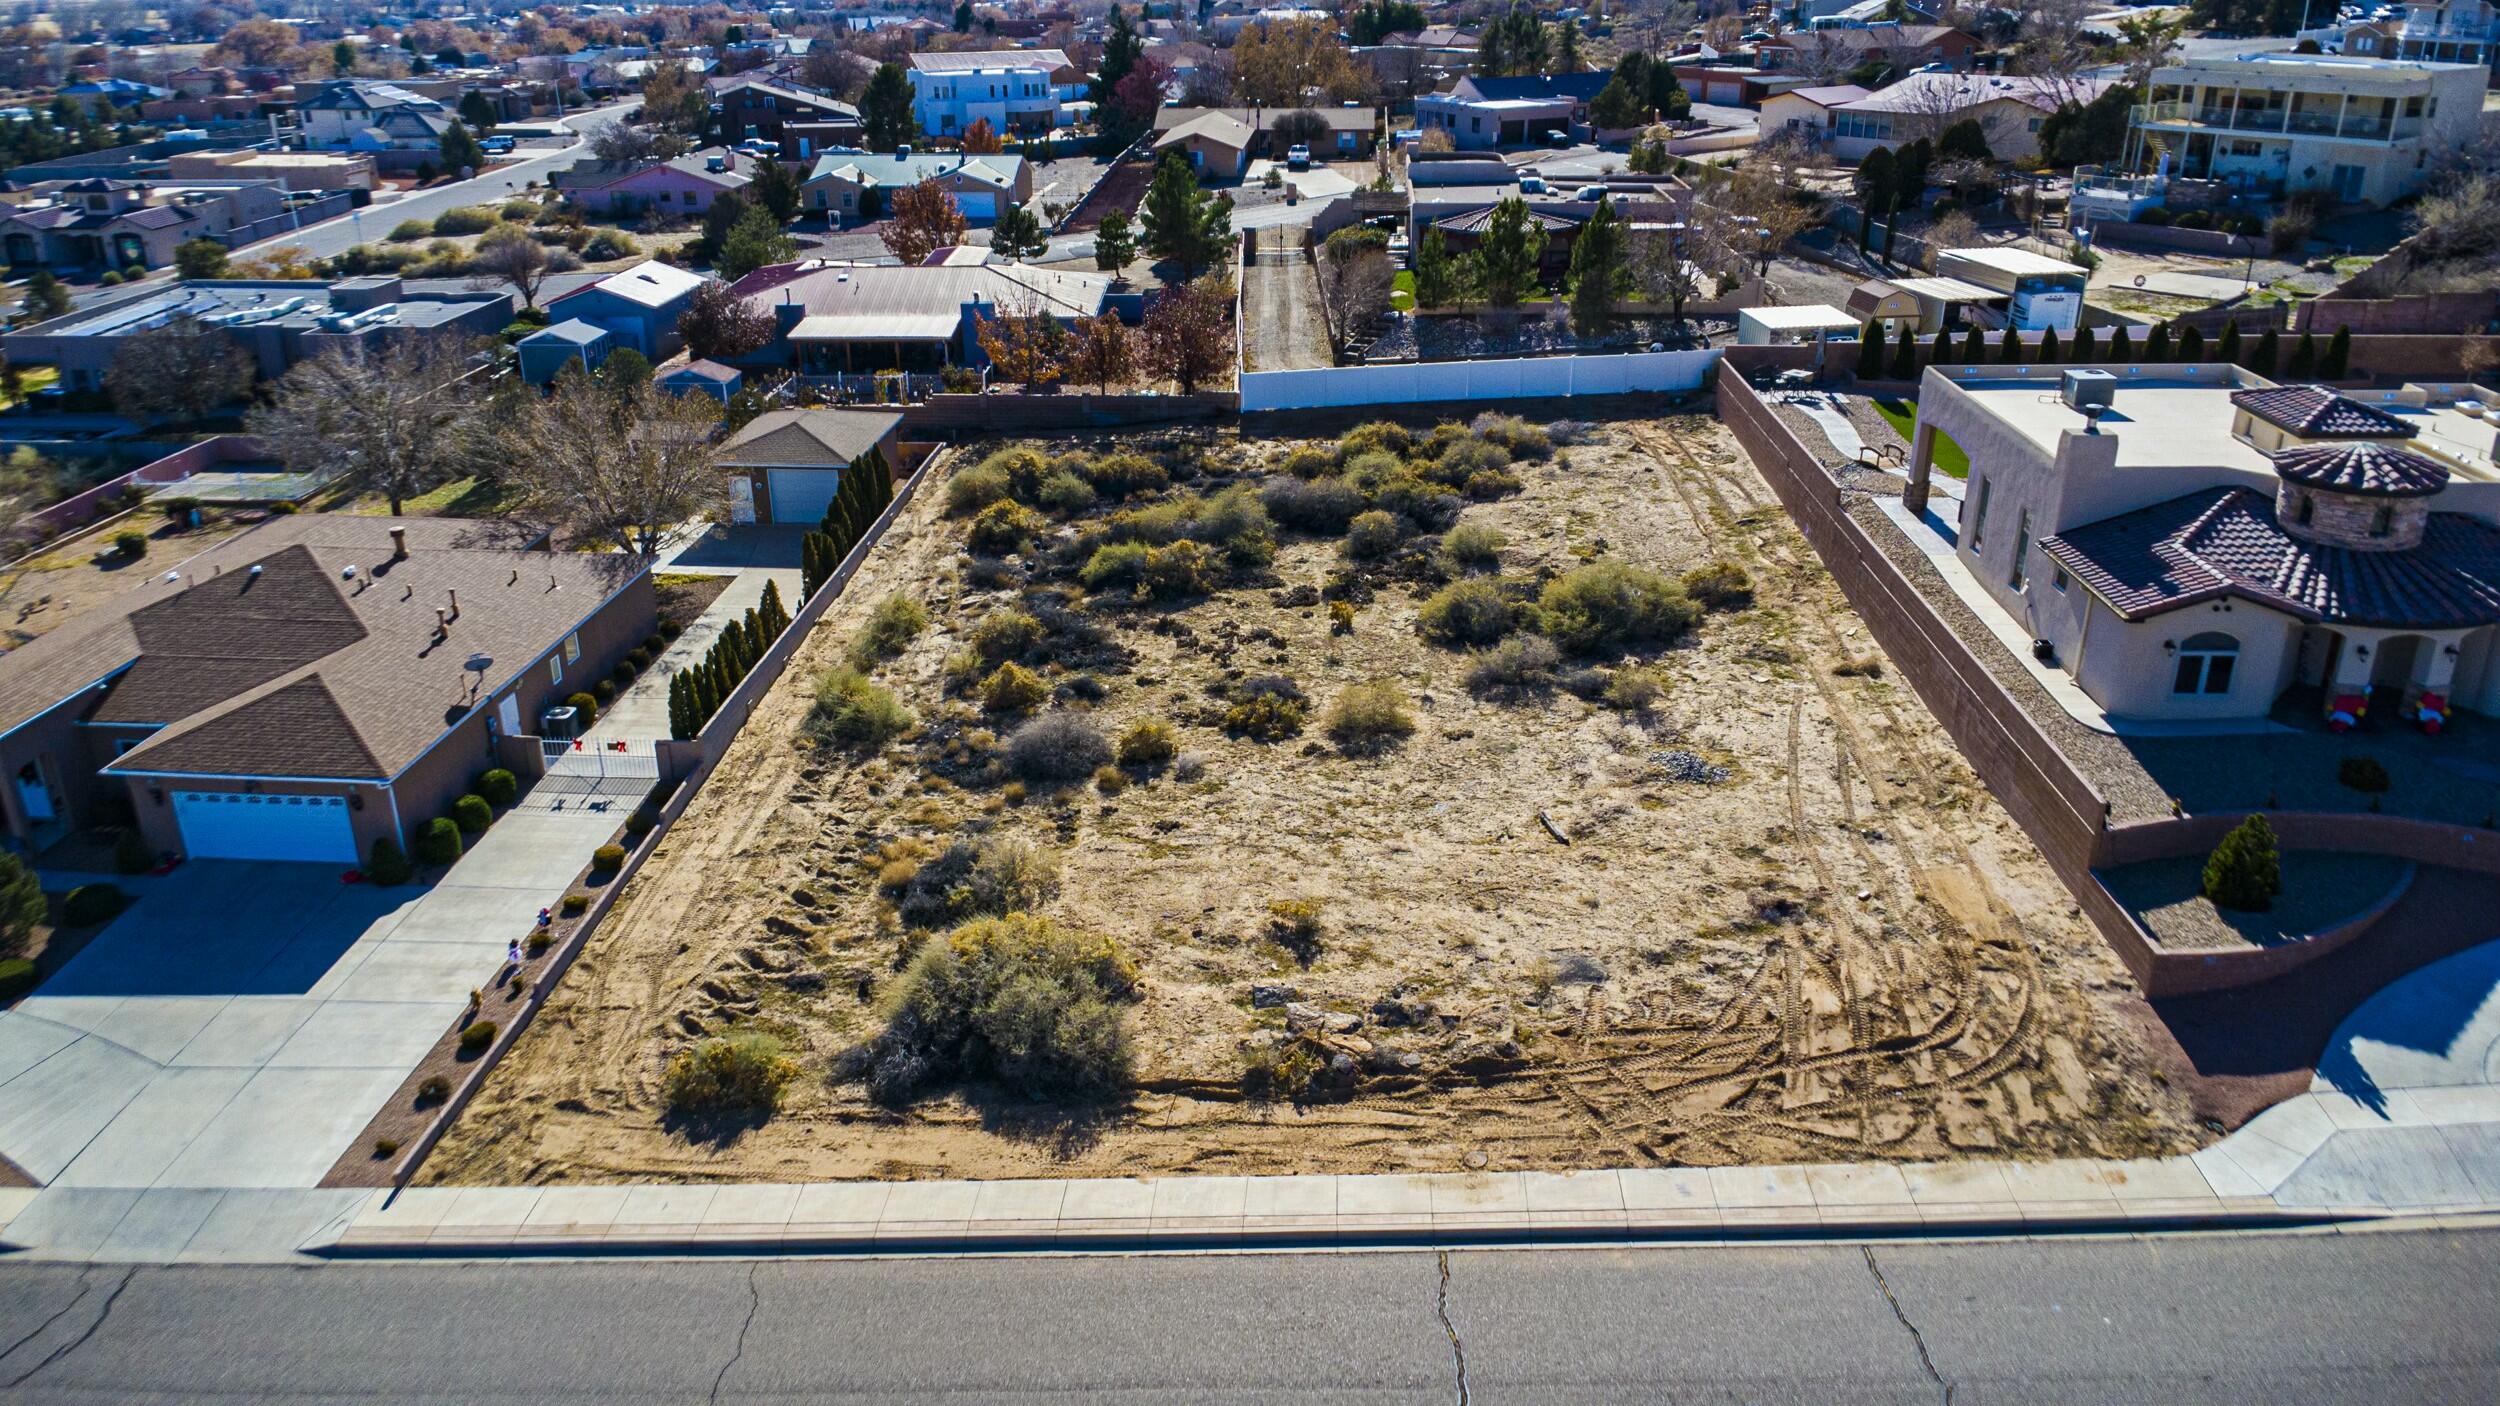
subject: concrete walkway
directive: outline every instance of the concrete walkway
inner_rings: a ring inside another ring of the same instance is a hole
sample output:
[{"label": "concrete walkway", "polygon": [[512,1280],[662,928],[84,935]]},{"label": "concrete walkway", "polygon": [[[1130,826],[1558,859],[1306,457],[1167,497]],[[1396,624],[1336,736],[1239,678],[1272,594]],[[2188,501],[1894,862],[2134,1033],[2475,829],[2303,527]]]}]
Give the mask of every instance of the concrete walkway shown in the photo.
[{"label": "concrete walkway", "polygon": [[798,569],[751,567],[737,570],[730,583],[635,682],[604,709],[584,738],[586,748],[619,741],[646,752],[653,741],[670,736],[668,705],[669,680],[675,673],[700,661],[726,626],[760,601],[768,584],[778,584],[785,609],[796,612],[803,575]]},{"label": "concrete walkway", "polygon": [[0,1238],[46,1258],[137,1261],[289,1260],[302,1253],[383,1255],[988,1250],[1651,1239],[1710,1240],[1913,1234],[2020,1235],[2331,1222],[2348,1231],[2398,1224],[2500,1224],[2500,942],[2425,968],[2391,985],[2338,1029],[2313,1090],[2193,1156],[2132,1161],[1969,1162],[1363,1176],[1197,1177],[960,1182],[532,1187],[281,1193],[90,1189],[0,1190]]}]

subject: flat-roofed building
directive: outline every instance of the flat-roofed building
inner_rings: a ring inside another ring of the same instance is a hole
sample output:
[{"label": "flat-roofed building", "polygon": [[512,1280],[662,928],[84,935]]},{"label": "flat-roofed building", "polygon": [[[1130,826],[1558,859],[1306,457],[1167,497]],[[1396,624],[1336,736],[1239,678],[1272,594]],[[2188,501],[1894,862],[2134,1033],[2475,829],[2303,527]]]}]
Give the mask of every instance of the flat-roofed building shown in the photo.
[{"label": "flat-roofed building", "polygon": [[2022,331],[2073,331],[2078,325],[2090,271],[2080,266],[2029,251],[2007,248],[1969,248],[1937,251],[1937,276],[1985,289],[2005,299],[2005,324]]},{"label": "flat-roofed building", "polygon": [[2442,449],[2424,429],[2442,414],[2481,421],[2427,387],[2382,405],[2309,384],[2280,386],[2229,365],[1938,366],[1924,372],[1903,505],[1918,514],[1930,508],[1938,436],[1948,437],[1969,461],[1969,479],[1937,511],[1951,522],[1952,561],[2030,641],[2034,657],[2065,671],[2110,717],[2175,723],[2262,718],[2297,688],[2330,714],[2392,710],[2402,718],[2459,707],[2500,714],[2500,477],[2489,460]]},{"label": "flat-roofed building", "polygon": [[2268,197],[2315,191],[2343,203],[2383,206],[2419,192],[2442,153],[2464,149],[2480,127],[2483,93],[2491,73],[2485,65],[2376,60],[2352,56],[2255,54],[2168,64],[2153,73],[2147,102],[2132,109],[2125,170],[2225,181]]}]

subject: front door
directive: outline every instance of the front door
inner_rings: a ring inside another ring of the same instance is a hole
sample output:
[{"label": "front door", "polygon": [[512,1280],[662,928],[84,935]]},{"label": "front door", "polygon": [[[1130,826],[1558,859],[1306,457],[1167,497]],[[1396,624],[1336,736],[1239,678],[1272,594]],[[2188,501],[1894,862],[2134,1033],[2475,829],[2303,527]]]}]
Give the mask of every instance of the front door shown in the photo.
[{"label": "front door", "polygon": [[39,761],[30,760],[19,771],[16,780],[19,799],[30,824],[41,824],[57,818],[58,811],[52,790],[45,779]]},{"label": "front door", "polygon": [[2333,193],[2338,203],[2353,203],[2361,200],[2365,174],[2364,167],[2340,164],[2334,167],[2333,180]]},{"label": "front door", "polygon": [[517,736],[523,733],[517,694],[507,694],[499,701],[497,716],[502,736]]}]

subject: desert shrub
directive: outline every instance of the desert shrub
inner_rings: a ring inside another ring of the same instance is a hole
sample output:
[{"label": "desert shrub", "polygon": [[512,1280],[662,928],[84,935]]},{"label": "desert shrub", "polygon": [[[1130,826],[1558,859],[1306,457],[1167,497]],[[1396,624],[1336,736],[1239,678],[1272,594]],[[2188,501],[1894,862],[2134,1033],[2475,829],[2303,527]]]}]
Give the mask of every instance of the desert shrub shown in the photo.
[{"label": "desert shrub", "polygon": [[1356,618],[1356,608],[1350,600],[1338,599],[1329,602],[1328,608],[1332,635],[1348,635],[1354,633]]},{"label": "desert shrub", "polygon": [[899,655],[927,626],[928,617],[924,608],[915,600],[898,592],[881,599],[853,641],[849,656],[855,665],[865,668],[878,661]]},{"label": "desert shrub", "polygon": [[649,805],[638,806],[623,822],[623,829],[629,840],[638,841],[653,830],[659,823],[658,812]]},{"label": "desert shrub", "polygon": [[1274,900],[1269,905],[1270,922],[1268,934],[1307,965],[1317,954],[1323,927],[1323,906],[1321,900],[1306,898]]},{"label": "desert shrub", "polygon": [[1487,412],[1478,416],[1470,426],[1472,434],[1506,450],[1510,458],[1527,460],[1542,459],[1550,453],[1554,441],[1547,430],[1534,425],[1515,415]]},{"label": "desert shrub", "polygon": [[461,1032],[458,1042],[458,1051],[463,1057],[474,1057],[481,1053],[491,1045],[500,1031],[497,1023],[490,1020],[479,1020],[468,1025]]},{"label": "desert shrub", "polygon": [[1463,485],[1465,496],[1474,501],[1492,501],[1521,491],[1523,484],[1518,476],[1509,472],[1487,470],[1471,474]]},{"label": "desert shrub", "polygon": [[448,1079],[440,1075],[432,1075],[421,1081],[417,1091],[417,1100],[422,1104],[434,1104],[442,1102],[448,1098],[450,1087]]},{"label": "desert shrub", "polygon": [[482,795],[470,794],[461,796],[454,804],[450,817],[466,837],[481,834],[493,823],[493,807]]},{"label": "desert shrub", "polygon": [[1476,655],[1467,672],[1466,681],[1471,692],[1484,693],[1532,689],[1551,684],[1561,656],[1554,644],[1538,635],[1513,636]]},{"label": "desert shrub", "polygon": [[1043,508],[1062,515],[1082,512],[1094,506],[1097,500],[1096,491],[1085,479],[1073,473],[1061,471],[1053,473],[1043,480],[1036,491],[1035,500]]},{"label": "desert shrub", "polygon": [[1663,674],[1654,668],[1628,667],[1615,670],[1605,677],[1603,688],[1599,696],[1606,705],[1619,711],[1638,712],[1652,707],[1665,695],[1667,688]]},{"label": "desert shrub", "polygon": [[413,868],[407,856],[393,839],[384,837],[376,841],[371,857],[364,870],[367,880],[378,886],[388,887],[406,883],[413,877]]},{"label": "desert shrub", "polygon": [[1291,678],[1280,675],[1254,676],[1233,685],[1227,696],[1229,705],[1221,724],[1227,732],[1270,743],[1300,734],[1307,716],[1307,697]]},{"label": "desert shrub", "polygon": [[415,846],[415,858],[422,863],[432,865],[446,865],[455,862],[463,852],[460,827],[448,817],[439,817],[428,822],[419,831]]},{"label": "desert shrub", "polygon": [[1426,477],[1449,486],[1462,485],[1476,472],[1497,472],[1507,470],[1512,460],[1511,454],[1499,445],[1469,438],[1452,445],[1431,465]]},{"label": "desert shrub", "polygon": [[145,556],[149,547],[149,538],[145,532],[135,529],[125,529],[114,533],[112,540],[115,553],[125,559],[134,559]]},{"label": "desert shrub", "polygon": [[1210,545],[1233,551],[1244,539],[1272,537],[1273,521],[1256,490],[1249,483],[1231,485],[1203,503],[1192,526],[1191,536]]},{"label": "desert shrub", "polygon": [[514,773],[504,768],[493,768],[481,774],[474,784],[475,792],[497,808],[509,807],[518,797],[518,781]]},{"label": "desert shrub", "polygon": [[1398,455],[1386,452],[1371,452],[1347,456],[1341,467],[1341,476],[1356,488],[1369,491],[1385,481],[1409,473],[1406,464]]},{"label": "desert shrub", "polygon": [[585,730],[596,721],[600,711],[598,702],[592,694],[577,691],[566,698],[566,706],[576,709],[576,723]]},{"label": "desert shrub", "polygon": [[1351,752],[1379,750],[1413,734],[1415,727],[1403,689],[1395,681],[1381,680],[1351,685],[1341,692],[1325,719],[1325,732],[1341,749]]},{"label": "desert shrub", "polygon": [[954,516],[970,516],[1008,498],[1010,490],[1007,472],[986,462],[956,472],[948,481],[946,496],[946,512]]},{"label": "desert shrub", "polygon": [[966,641],[977,656],[986,662],[994,663],[1025,656],[1043,641],[1046,632],[1042,622],[1029,611],[1013,607],[1005,607],[988,613],[969,633]]},{"label": "desert shrub", "polygon": [[126,897],[115,884],[99,883],[78,886],[70,890],[63,901],[62,918],[64,925],[71,927],[91,926],[110,921],[126,907]]},{"label": "desert shrub", "polygon": [[1749,575],[1735,562],[1720,560],[1686,572],[1679,581],[1685,594],[1706,610],[1720,610],[1740,608],[1752,604],[1753,588]]},{"label": "desert shrub", "polygon": [[499,217],[506,222],[526,223],[535,219],[540,212],[541,206],[535,201],[516,198],[505,202],[499,209]]},{"label": "desert shrub", "polygon": [[1341,458],[1348,459],[1367,453],[1384,452],[1394,456],[1404,455],[1414,444],[1413,436],[1404,426],[1384,420],[1368,422],[1355,428],[1339,441],[1338,451]]},{"label": "desert shrub", "polygon": [[1038,448],[1025,444],[1016,444],[997,450],[983,459],[976,469],[1000,476],[1004,480],[1008,494],[1021,501],[1031,502],[1037,498],[1040,486],[1049,473],[1048,462]]},{"label": "desert shrub", "polygon": [[1010,660],[1000,665],[980,686],[979,695],[984,711],[994,714],[1011,714],[1028,712],[1037,707],[1049,696],[1049,688],[1037,674]]},{"label": "desert shrub", "polygon": [[1145,555],[1139,584],[1145,594],[1157,600],[1172,600],[1202,594],[1211,589],[1213,564],[1206,548],[1194,541],[1183,540],[1166,546],[1149,548]]},{"label": "desert shrub", "polygon": [[1019,726],[1006,743],[1006,763],[1012,774],[1028,782],[1061,783],[1081,780],[1112,759],[1111,746],[1091,720],[1077,713],[1053,710]]},{"label": "desert shrub", "polygon": [[983,509],[974,518],[966,535],[966,549],[977,556],[1004,556],[1021,551],[1048,526],[1047,521],[1033,510],[1011,500],[1000,500]]},{"label": "desert shrub", "polygon": [[1157,719],[1142,719],[1129,726],[1119,737],[1115,750],[1115,758],[1120,765],[1141,768],[1153,768],[1170,762],[1177,753],[1176,733],[1169,724]]},{"label": "desert shrub", "polygon": [[1451,583],[1427,598],[1418,611],[1418,629],[1429,639],[1448,646],[1487,646],[1498,642],[1519,624],[1519,609],[1494,578],[1478,578]]},{"label": "desert shrub", "polygon": [[1130,1081],[1132,1060],[1125,1020],[1117,1002],[1135,987],[1136,968],[1110,939],[1059,925],[1046,918],[1019,913],[970,923],[924,945],[894,981],[885,1002],[886,1030],[847,1063],[880,1102],[901,1105],[934,1080],[993,1078],[1032,1098],[1084,1096],[1113,1091]]},{"label": "desert shrub", "polygon": [[1464,499],[1422,479],[1409,475],[1398,475],[1379,484],[1373,499],[1376,508],[1396,514],[1421,531],[1441,532],[1455,524],[1465,505]]},{"label": "desert shrub", "polygon": [[593,688],[592,695],[596,703],[602,707],[613,702],[617,692],[616,682],[612,679],[601,679]]},{"label": "desert shrub", "polygon": [[1242,1050],[1240,1086],[1245,1096],[1255,1102],[1291,1101],[1299,1104],[1324,1067],[1308,1041],[1292,1040],[1278,1043],[1250,1045]]},{"label": "desert shrub", "polygon": [[806,726],[816,737],[843,745],[873,751],[910,729],[915,718],[890,690],[878,685],[855,668],[844,666],[828,670],[819,679]]},{"label": "desert shrub", "polygon": [[2337,776],[2340,783],[2348,788],[2365,793],[2382,793],[2388,791],[2392,783],[2390,775],[2385,766],[2375,758],[2364,756],[2343,758],[2339,763]]},{"label": "desert shrub", "polygon": [[1287,477],[1270,477],[1261,486],[1262,502],[1273,521],[1290,529],[1315,535],[1332,536],[1345,532],[1351,521],[1365,506],[1364,495],[1342,478],[1324,478],[1308,481]]},{"label": "desert shrub", "polygon": [[1672,640],[1692,627],[1701,609],[1673,582],[1655,573],[1610,560],[1578,568],[1546,583],[1539,600],[1542,629],[1566,649],[1585,654],[1616,651],[1633,646]]},{"label": "desert shrub", "polygon": [[1481,569],[1497,567],[1507,537],[1497,529],[1477,524],[1463,523],[1452,528],[1443,536],[1440,549],[1443,556],[1452,567],[1460,569]]},{"label": "desert shrub", "polygon": [[1094,786],[1104,796],[1113,796],[1122,793],[1131,783],[1127,773],[1117,766],[1108,764],[1097,769],[1092,778]]},{"label": "desert shrub", "polygon": [[2219,907],[2247,911],[2267,911],[2283,888],[2275,833],[2263,815],[2251,815],[2227,834],[2212,853],[2202,871],[2202,894]]},{"label": "desert shrub", "polygon": [[589,867],[593,874],[611,874],[620,869],[627,856],[623,847],[611,843],[599,846],[593,853]]},{"label": "desert shrub", "polygon": [[799,1076],[800,1066],[784,1054],[780,1042],[758,1031],[707,1039],[673,1057],[663,1071],[662,1092],[668,1110],[675,1115],[698,1117],[773,1112],[785,1088]]},{"label": "desert shrub", "polygon": [[1332,473],[1336,464],[1332,455],[1320,450],[1306,447],[1288,453],[1279,465],[1280,471],[1300,480],[1313,480]]},{"label": "desert shrub", "polygon": [[1123,590],[1135,587],[1143,578],[1149,548],[1143,542],[1120,542],[1099,547],[1078,572],[1079,581],[1087,590],[1100,591]]},{"label": "desert shrub", "polygon": [[563,896],[559,904],[560,915],[569,918],[579,917],[586,912],[590,897],[587,893],[571,892]]},{"label": "desert shrub", "polygon": [[1394,552],[1403,536],[1402,527],[1397,517],[1389,512],[1373,510],[1358,514],[1350,523],[1343,547],[1345,555],[1356,560],[1377,560]]},{"label": "desert shrub", "polygon": [[437,236],[456,236],[482,233],[497,224],[497,217],[493,212],[480,207],[459,207],[443,212],[432,221],[431,232]]},{"label": "desert shrub", "polygon": [[1109,455],[1092,463],[1088,477],[1097,494],[1112,498],[1125,498],[1163,490],[1171,484],[1170,476],[1163,466],[1151,459],[1135,453]]},{"label": "desert shrub", "polygon": [[1204,775],[1205,762],[1203,756],[1197,753],[1183,753],[1174,760],[1172,772],[1173,779],[1184,784],[1199,781]]},{"label": "desert shrub", "polygon": [[394,226],[387,237],[389,241],[403,243],[420,241],[429,238],[433,232],[430,222],[414,218],[410,218],[401,221]]}]

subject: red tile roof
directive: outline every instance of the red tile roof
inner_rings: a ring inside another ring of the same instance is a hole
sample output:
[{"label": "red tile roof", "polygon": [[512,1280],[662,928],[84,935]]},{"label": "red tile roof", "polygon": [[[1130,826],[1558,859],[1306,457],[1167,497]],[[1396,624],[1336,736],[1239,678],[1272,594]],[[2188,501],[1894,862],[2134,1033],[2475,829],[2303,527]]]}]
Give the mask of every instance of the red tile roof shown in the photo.
[{"label": "red tile roof", "polygon": [[2041,549],[2127,619],[2142,619],[2226,595],[2251,601],[2307,621],[2391,628],[2461,628],[2500,622],[2500,529],[2463,514],[2432,513],[2421,545],[2400,551],[2365,551],[2332,546],[2293,536],[2275,520],[2273,501],[2258,492],[2235,488],[2194,493],[2040,540]]},{"label": "red tile roof", "polygon": [[2280,428],[2308,439],[2374,439],[2414,437],[2416,429],[2405,421],[2317,385],[2290,385],[2233,392],[2232,404]]},{"label": "red tile roof", "polygon": [[2438,493],[2450,480],[2448,469],[2432,459],[2399,447],[2368,441],[2298,446],[2278,452],[2274,460],[2277,473],[2288,480],[2328,491],[2386,497],[2419,497]]}]

